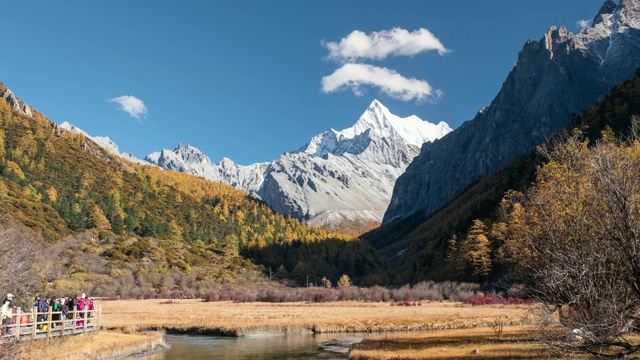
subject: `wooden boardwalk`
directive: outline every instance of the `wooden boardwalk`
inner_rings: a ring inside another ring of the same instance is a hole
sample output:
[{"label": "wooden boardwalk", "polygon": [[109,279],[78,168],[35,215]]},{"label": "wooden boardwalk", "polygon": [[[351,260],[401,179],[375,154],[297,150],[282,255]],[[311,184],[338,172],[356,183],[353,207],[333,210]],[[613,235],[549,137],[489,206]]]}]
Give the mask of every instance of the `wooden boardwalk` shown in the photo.
[{"label": "wooden boardwalk", "polygon": [[100,329],[101,319],[101,307],[97,308],[99,309],[69,312],[69,318],[62,319],[62,312],[53,312],[50,307],[48,313],[38,313],[34,310],[30,312],[23,312],[18,307],[10,325],[4,325],[2,328],[2,337],[0,337],[0,342],[11,340],[19,340],[17,341],[72,335],[83,333],[96,331]]}]

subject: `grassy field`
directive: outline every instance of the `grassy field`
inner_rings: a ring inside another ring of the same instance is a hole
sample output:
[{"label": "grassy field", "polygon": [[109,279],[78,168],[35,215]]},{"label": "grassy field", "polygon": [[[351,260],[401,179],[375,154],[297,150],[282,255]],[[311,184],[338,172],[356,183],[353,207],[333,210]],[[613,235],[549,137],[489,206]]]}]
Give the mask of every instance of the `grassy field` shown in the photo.
[{"label": "grassy field", "polygon": [[[371,332],[375,333],[352,351],[351,359],[463,359],[469,357],[472,350],[478,349],[480,353],[472,358],[526,359],[548,357],[548,350],[528,340],[532,318],[529,307],[524,305],[492,305],[475,307],[458,303],[426,303],[421,306],[392,306],[388,303],[341,302],[331,303],[253,303],[203,302],[199,300],[124,300],[97,302],[103,309],[102,325],[105,330],[97,333],[40,341],[30,341],[22,347],[22,359],[105,359],[151,348],[162,341],[162,333],[145,333],[146,330],[157,330],[232,335],[236,336],[269,333],[325,332]],[[504,324],[504,333],[499,340],[494,330],[496,322]],[[393,332],[392,335],[375,335],[380,332]]]},{"label": "grassy field", "polygon": [[392,306],[388,303],[341,302],[329,303],[253,303],[203,302],[199,300],[175,300],[170,302],[161,300],[128,301],[107,301],[100,303],[103,308],[103,326],[108,329],[148,330],[155,329],[234,335],[239,336],[260,333],[280,333],[313,332],[319,333],[348,332],[422,331],[431,330],[473,328],[490,326],[499,318],[507,325],[519,325],[532,323],[528,306],[520,305],[501,305],[474,307],[457,303],[427,303],[420,306]]}]

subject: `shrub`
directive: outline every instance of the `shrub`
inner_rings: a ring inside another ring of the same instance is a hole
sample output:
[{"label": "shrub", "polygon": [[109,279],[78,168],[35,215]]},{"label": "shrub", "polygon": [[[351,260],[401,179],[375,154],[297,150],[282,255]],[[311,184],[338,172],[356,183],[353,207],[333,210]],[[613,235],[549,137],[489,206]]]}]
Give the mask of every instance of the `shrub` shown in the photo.
[{"label": "shrub", "polygon": [[[349,286],[328,288],[323,286],[313,287],[291,287],[267,284],[251,286],[232,284],[215,286],[209,289],[199,291],[197,295],[205,301],[218,301],[251,302],[257,301],[277,303],[284,302],[315,302],[320,303],[338,301],[356,301],[385,302],[392,301],[396,303],[405,302],[412,304],[420,305],[422,301],[440,301],[444,300],[461,301],[473,297],[479,286],[474,284],[450,282],[438,283],[430,281],[418,283],[414,287],[407,285],[394,289],[388,289],[380,286],[366,287]],[[194,296],[190,293],[173,291],[162,294],[171,298]]]},{"label": "shrub", "polygon": [[491,294],[485,295],[478,295],[470,297],[464,301],[466,304],[470,304],[474,306],[486,305],[505,304],[530,304],[534,301],[530,299],[525,299],[514,297],[508,297],[506,298],[499,295]]}]

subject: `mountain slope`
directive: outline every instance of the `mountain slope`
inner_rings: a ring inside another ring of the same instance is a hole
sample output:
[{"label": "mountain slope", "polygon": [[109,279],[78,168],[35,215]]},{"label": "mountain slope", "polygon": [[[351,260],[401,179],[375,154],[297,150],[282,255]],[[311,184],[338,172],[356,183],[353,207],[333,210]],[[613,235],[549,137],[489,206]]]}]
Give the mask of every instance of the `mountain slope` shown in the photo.
[{"label": "mountain slope", "polygon": [[622,0],[619,5],[607,0],[591,25],[575,35],[563,28],[552,27],[541,40],[527,42],[518,56],[518,61],[506,79],[499,93],[488,108],[444,138],[424,146],[419,154],[396,183],[392,199],[383,219],[384,225],[422,211],[428,216],[444,206],[468,186],[504,166],[518,156],[532,150],[557,131],[568,125],[572,114],[580,113],[613,86],[632,77],[640,62],[640,7],[635,0]]},{"label": "mountain slope", "polygon": [[[383,226],[364,235],[363,239],[376,248],[376,254],[379,259],[383,259],[385,274],[395,284],[413,283],[425,280],[457,280],[470,281],[474,277],[456,267],[456,263],[446,260],[450,253],[449,242],[453,235],[463,240],[474,219],[480,219],[489,225],[495,222],[498,215],[497,209],[506,192],[510,189],[523,192],[535,181],[536,168],[545,160],[534,151],[520,156],[504,167],[466,188],[450,202],[429,217],[423,212],[418,212],[410,216]],[[627,136],[631,125],[630,117],[640,114],[640,69],[635,77],[615,87],[597,103],[572,120],[570,125],[565,129],[570,132],[575,128],[580,129],[593,143],[602,136],[602,131],[611,130],[620,136]],[[492,280],[496,279],[505,272],[500,263],[495,260]],[[500,245],[494,241],[494,247]]]},{"label": "mountain slope", "polygon": [[379,222],[388,204],[395,181],[418,152],[423,143],[437,139],[452,131],[446,123],[431,124],[413,116],[401,118],[394,115],[378,101],[374,100],[357,122],[352,127],[339,131],[331,129],[312,138],[310,142],[295,152],[287,153],[269,163],[261,163],[248,166],[240,166],[225,158],[217,165],[199,150],[187,145],[180,145],[172,151],[164,150],[149,155],[145,160],[166,169],[190,173],[234,186],[262,199],[276,211],[319,226],[334,226],[344,221],[361,222]]},{"label": "mountain slope", "polygon": [[[42,248],[37,268],[48,281],[46,293],[90,292],[95,295],[167,294],[172,291],[188,295],[221,283],[264,280],[259,267],[250,257],[257,254],[261,263],[271,264],[275,259],[260,253],[262,249],[269,248],[269,254],[279,258],[281,249],[288,249],[282,273],[290,274],[287,280],[320,282],[321,277],[346,274],[357,281],[376,265],[369,245],[346,236],[311,227],[276,213],[262,202],[235,188],[187,174],[163,170],[153,166],[142,166],[116,156],[80,132],[65,130],[19,100],[4,85],[0,83],[0,220],[21,223],[31,229],[30,237],[38,238]],[[336,252],[361,265],[357,268],[328,256]],[[306,271],[302,273],[294,271],[298,263],[304,264]],[[304,245],[309,252],[298,253],[294,250]]]}]

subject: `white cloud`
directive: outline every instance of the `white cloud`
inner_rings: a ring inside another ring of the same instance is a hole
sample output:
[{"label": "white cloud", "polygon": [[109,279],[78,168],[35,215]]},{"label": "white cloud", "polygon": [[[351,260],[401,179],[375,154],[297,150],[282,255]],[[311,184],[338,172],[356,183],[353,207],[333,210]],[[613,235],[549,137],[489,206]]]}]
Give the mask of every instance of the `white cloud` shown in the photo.
[{"label": "white cloud", "polygon": [[419,101],[425,100],[434,101],[442,96],[441,90],[435,90],[425,81],[412,78],[407,78],[390,69],[366,64],[352,63],[347,63],[342,66],[329,75],[322,78],[322,92],[326,93],[330,93],[346,89],[350,90],[355,94],[359,96],[363,94],[363,88],[366,86],[378,87],[381,91],[391,97],[399,100],[408,101],[416,100]]},{"label": "white cloud", "polygon": [[588,27],[592,24],[591,23],[590,21],[585,19],[586,20],[579,20],[576,22],[577,26],[581,29]]},{"label": "white cloud", "polygon": [[412,32],[399,28],[392,28],[394,29],[375,32],[368,35],[361,31],[355,30],[346,37],[337,42],[323,42],[323,44],[329,51],[328,58],[340,62],[352,62],[361,59],[367,59],[382,60],[389,56],[412,56],[426,51],[437,50],[440,55],[444,55],[448,51],[439,40],[427,29],[421,28]]},{"label": "white cloud", "polygon": [[110,102],[120,104],[120,110],[127,112],[131,117],[138,119],[147,114],[147,108],[142,100],[134,96],[128,95],[117,97],[109,100]]}]

